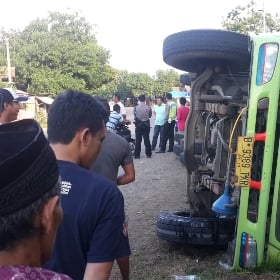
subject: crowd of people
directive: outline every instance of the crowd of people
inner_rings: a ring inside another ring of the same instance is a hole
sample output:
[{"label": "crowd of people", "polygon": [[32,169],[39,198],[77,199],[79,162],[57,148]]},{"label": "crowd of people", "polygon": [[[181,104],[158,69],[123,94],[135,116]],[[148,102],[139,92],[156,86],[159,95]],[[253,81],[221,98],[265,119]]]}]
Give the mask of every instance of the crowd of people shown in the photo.
[{"label": "crowd of people", "polygon": [[[156,98],[156,103],[153,108],[153,110],[146,104],[145,95],[141,94],[139,97],[139,104],[134,108],[135,122],[135,134],[136,138],[135,159],[139,159],[140,157],[142,138],[144,141],[146,158],[152,158],[152,150],[153,152],[156,148],[159,137],[159,150],[155,153],[165,153],[167,144],[168,142],[168,148],[167,152],[173,152],[174,144],[175,124],[178,128],[178,131],[183,132],[185,128],[185,125],[190,108],[189,109],[189,104],[185,97],[179,98],[180,105],[178,108],[177,102],[172,98],[172,94],[168,92],[164,97],[160,96]],[[150,141],[150,129],[151,127],[150,120],[153,113],[155,116],[154,130],[152,138],[152,144]],[[163,102],[165,96],[166,103]]]},{"label": "crowd of people", "polygon": [[[12,89],[0,88],[0,172],[1,176],[0,191],[0,271],[1,279],[50,279],[54,280],[79,279],[108,280],[115,260],[118,264],[123,280],[129,280],[129,257],[131,253],[128,235],[128,228],[125,210],[125,202],[119,187],[135,181],[135,171],[132,152],[127,141],[116,133],[111,125],[118,115],[118,121],[126,120],[126,113],[118,95],[114,96],[115,104],[111,113],[107,99],[74,90],[68,90],[58,95],[50,107],[48,114],[47,139],[39,124],[34,119],[16,120],[20,101],[25,101],[26,97],[18,96]],[[163,97],[158,97],[154,109],[147,105],[145,93],[139,96],[139,103],[134,109],[136,144],[134,159],[140,158],[142,137],[144,141],[146,157],[150,158],[157,145],[158,136],[160,136],[159,152],[164,153],[169,141],[169,151],[173,151],[174,139],[174,128],[177,120],[180,131],[184,126],[188,110],[178,108],[171,95],[166,93],[167,103],[163,104]],[[155,113],[155,127],[151,145],[150,138],[150,117]],[[186,104],[185,100],[180,100],[181,107]]]}]

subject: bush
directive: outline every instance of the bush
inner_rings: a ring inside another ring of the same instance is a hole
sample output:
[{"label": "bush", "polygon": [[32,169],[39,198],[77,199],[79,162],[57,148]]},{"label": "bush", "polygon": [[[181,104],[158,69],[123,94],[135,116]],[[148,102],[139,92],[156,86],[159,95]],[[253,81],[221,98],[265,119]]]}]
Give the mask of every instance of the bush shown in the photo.
[{"label": "bush", "polygon": [[44,110],[39,110],[35,115],[35,120],[40,124],[42,128],[46,128],[47,126],[47,116],[46,112],[42,111]]}]

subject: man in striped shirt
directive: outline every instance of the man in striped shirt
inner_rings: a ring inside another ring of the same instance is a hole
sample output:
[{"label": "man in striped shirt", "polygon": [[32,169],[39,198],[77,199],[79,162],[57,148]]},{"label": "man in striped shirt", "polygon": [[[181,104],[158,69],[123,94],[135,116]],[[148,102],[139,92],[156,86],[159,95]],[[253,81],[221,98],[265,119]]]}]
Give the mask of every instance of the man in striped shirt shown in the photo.
[{"label": "man in striped shirt", "polygon": [[117,104],[116,103],[113,107],[113,111],[110,114],[110,116],[108,122],[106,124],[106,128],[111,131],[116,131],[117,125],[122,122],[124,121],[123,117],[120,113],[120,106]]}]

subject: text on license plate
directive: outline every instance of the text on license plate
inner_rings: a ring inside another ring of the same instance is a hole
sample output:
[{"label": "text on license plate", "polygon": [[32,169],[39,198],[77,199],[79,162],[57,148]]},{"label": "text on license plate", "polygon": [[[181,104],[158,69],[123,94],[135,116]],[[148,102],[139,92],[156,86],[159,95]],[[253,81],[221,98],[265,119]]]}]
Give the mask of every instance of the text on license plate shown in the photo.
[{"label": "text on license plate", "polygon": [[235,174],[237,178],[236,186],[246,187],[249,187],[251,174],[252,158],[253,151],[254,137],[240,136],[238,138],[238,142],[236,155]]}]

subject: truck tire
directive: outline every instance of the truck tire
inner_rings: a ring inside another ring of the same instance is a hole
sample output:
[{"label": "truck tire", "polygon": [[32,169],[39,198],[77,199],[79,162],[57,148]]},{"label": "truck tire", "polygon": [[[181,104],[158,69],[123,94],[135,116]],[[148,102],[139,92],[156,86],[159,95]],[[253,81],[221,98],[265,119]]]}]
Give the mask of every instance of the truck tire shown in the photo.
[{"label": "truck tire", "polygon": [[173,152],[177,155],[179,156],[183,151],[183,150],[180,144],[175,144],[173,148]]},{"label": "truck tire", "polygon": [[250,56],[248,48],[249,44],[249,37],[246,35],[234,32],[222,30],[200,29],[202,30],[188,30],[172,34],[165,38],[163,45],[163,60],[169,65],[180,70],[197,73],[209,66],[220,66],[220,72],[229,72],[229,70],[233,72],[239,71],[248,70],[250,62]]},{"label": "truck tire", "polygon": [[185,157],[184,152],[181,152],[179,155],[179,158],[180,162],[184,165],[182,166],[186,166],[186,161]]},{"label": "truck tire", "polygon": [[157,219],[156,232],[159,238],[173,243],[177,243],[187,245],[206,245],[227,246],[228,242],[232,241],[234,237],[235,223],[235,218],[231,217],[224,218],[214,217],[216,216],[203,218],[191,217],[190,211],[163,211],[159,213]]},{"label": "truck tire", "polygon": [[174,141],[180,143],[181,139],[184,139],[184,132],[176,132],[174,136]]}]

